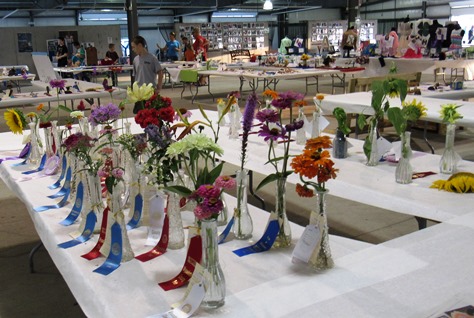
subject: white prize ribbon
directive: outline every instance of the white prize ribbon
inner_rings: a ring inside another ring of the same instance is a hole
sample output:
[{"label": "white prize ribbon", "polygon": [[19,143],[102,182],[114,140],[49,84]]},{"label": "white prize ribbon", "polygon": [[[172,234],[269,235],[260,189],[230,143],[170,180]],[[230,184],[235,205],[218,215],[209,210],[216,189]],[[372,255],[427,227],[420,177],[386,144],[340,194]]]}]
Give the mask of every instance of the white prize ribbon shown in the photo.
[{"label": "white prize ribbon", "polygon": [[309,260],[314,250],[320,242],[322,236],[322,232],[318,226],[314,224],[309,224],[305,229],[297,243],[293,251],[292,256],[292,262],[295,263],[301,262],[308,263]]},{"label": "white prize ribbon", "polygon": [[145,244],[147,246],[155,246],[161,238],[161,233],[163,225],[164,219],[164,210],[166,206],[167,198],[163,193],[159,192],[150,198],[149,203],[149,224],[148,235],[147,240]]}]

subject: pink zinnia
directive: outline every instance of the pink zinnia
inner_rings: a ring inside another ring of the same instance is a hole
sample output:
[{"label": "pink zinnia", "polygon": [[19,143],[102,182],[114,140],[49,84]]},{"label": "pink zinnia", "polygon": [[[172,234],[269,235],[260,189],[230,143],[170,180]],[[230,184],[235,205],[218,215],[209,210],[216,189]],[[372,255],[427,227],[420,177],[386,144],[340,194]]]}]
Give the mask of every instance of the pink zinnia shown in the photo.
[{"label": "pink zinnia", "polygon": [[123,169],[119,168],[114,168],[112,171],[112,176],[114,176],[116,178],[120,179],[122,178],[124,173]]},{"label": "pink zinnia", "polygon": [[236,184],[236,183],[235,179],[229,176],[220,176],[216,179],[215,184],[216,186],[220,188],[227,189],[227,190],[235,188]]},{"label": "pink zinnia", "polygon": [[204,199],[209,198],[216,198],[220,196],[221,190],[221,189],[213,185],[205,184],[207,185],[201,185],[196,191],[196,195]]},{"label": "pink zinnia", "polygon": [[212,216],[212,212],[204,210],[201,206],[198,205],[194,210],[194,213],[196,217],[200,220],[209,218]]}]

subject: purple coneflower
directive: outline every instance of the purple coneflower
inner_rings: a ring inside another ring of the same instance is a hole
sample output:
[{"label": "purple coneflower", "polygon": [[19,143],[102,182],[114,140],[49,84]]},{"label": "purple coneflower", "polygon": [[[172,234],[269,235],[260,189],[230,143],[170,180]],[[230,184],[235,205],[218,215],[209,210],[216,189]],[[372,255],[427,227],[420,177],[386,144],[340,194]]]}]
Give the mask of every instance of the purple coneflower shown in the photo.
[{"label": "purple coneflower", "polygon": [[256,115],[256,119],[263,123],[267,122],[271,123],[275,123],[279,121],[279,115],[277,111],[273,109],[269,108],[265,108],[265,109],[259,111]]},{"label": "purple coneflower", "polygon": [[262,125],[260,130],[257,135],[264,137],[264,141],[272,140],[275,141],[279,139],[284,139],[285,137],[286,132],[284,128],[277,125],[275,125],[270,129],[268,125],[264,124],[265,125]]},{"label": "purple coneflower", "polygon": [[285,125],[285,129],[290,132],[295,131],[302,128],[304,124],[304,121],[302,120],[296,121],[298,120],[294,120],[293,123],[292,123]]}]

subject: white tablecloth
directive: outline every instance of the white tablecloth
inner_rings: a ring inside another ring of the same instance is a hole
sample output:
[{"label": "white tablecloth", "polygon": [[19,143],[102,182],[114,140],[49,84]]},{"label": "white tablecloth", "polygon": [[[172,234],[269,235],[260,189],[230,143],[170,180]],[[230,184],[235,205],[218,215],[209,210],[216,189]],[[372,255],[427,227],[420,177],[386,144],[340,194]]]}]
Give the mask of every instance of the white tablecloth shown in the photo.
[{"label": "white tablecloth", "polygon": [[[405,100],[407,102],[415,99],[422,102],[427,108],[427,115],[421,118],[424,120],[439,123],[443,122],[440,116],[441,105],[452,103],[459,105],[464,105],[457,110],[463,115],[463,118],[458,120],[457,123],[459,126],[474,127],[474,103],[462,101],[437,98],[426,97],[424,96],[408,95]],[[332,113],[333,109],[337,107],[341,107],[348,113],[364,114],[369,115],[373,114],[373,110],[371,107],[371,102],[372,92],[358,92],[342,95],[326,95],[321,108],[328,114]],[[396,107],[400,107],[401,103],[399,98],[390,99],[390,105]]]},{"label": "white tablecloth", "polygon": [[365,77],[376,76],[381,76],[389,74],[390,69],[393,63],[397,66],[397,73],[405,73],[422,72],[428,69],[434,65],[436,60],[432,59],[422,58],[384,58],[385,64],[383,68],[379,61],[379,57],[369,57],[369,63],[363,76]]}]

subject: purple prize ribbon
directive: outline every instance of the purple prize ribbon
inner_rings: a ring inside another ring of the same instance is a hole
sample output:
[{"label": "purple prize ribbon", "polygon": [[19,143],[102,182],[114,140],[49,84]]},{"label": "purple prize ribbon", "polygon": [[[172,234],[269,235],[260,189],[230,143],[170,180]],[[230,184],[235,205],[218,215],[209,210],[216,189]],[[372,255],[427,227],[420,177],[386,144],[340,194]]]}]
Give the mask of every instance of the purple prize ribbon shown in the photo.
[{"label": "purple prize ribbon", "polygon": [[108,275],[117,269],[120,265],[122,257],[122,237],[120,225],[116,221],[111,228],[111,245],[109,254],[105,262],[98,268],[93,271],[103,275]]},{"label": "purple prize ribbon", "polygon": [[[12,164],[11,166],[16,166],[25,165],[29,156],[31,148],[31,143],[27,143],[20,153],[20,154],[17,159],[25,159],[25,160],[19,163]],[[2,160],[13,160],[11,159],[6,159],[6,158]],[[0,162],[1,164],[1,159]]]},{"label": "purple prize ribbon", "polygon": [[139,194],[135,196],[135,206],[134,204],[135,210],[132,219],[127,223],[126,228],[128,231],[137,227],[140,221],[142,215],[143,205],[143,198],[141,194]]},{"label": "purple prize ribbon", "polygon": [[67,160],[65,154],[62,159],[62,167],[60,176],[58,180],[53,184],[47,187],[50,189],[55,189],[59,187],[62,180],[64,178],[67,166]]},{"label": "purple prize ribbon", "polygon": [[62,243],[58,244],[58,247],[65,249],[81,244],[87,241],[92,237],[94,228],[97,221],[97,218],[93,210],[92,210],[87,214],[86,218],[86,222],[85,227],[81,235],[72,240]]},{"label": "purple prize ribbon", "polygon": [[48,176],[53,175],[56,173],[59,167],[59,162],[60,160],[58,156],[54,155],[48,159],[47,160],[44,167],[43,173]]},{"label": "purple prize ribbon", "polygon": [[47,157],[45,153],[42,157],[40,164],[38,168],[33,170],[22,172],[22,174],[30,174],[42,171],[44,168],[46,161]]},{"label": "purple prize ribbon", "polygon": [[278,220],[271,220],[268,225],[266,230],[261,239],[256,243],[254,245],[235,250],[232,252],[240,257],[251,254],[256,253],[263,252],[269,250],[272,246],[278,234],[279,229],[279,225]]},{"label": "purple prize ribbon", "polygon": [[76,199],[72,209],[68,216],[64,220],[60,222],[61,225],[68,226],[74,223],[80,214],[82,210],[84,195],[84,187],[82,181],[80,181],[78,185],[77,190]]},{"label": "purple prize ribbon", "polygon": [[219,235],[218,240],[218,244],[220,244],[225,243],[226,239],[228,236],[233,226],[234,222],[234,217],[232,217],[228,223],[226,227],[223,232]]}]

